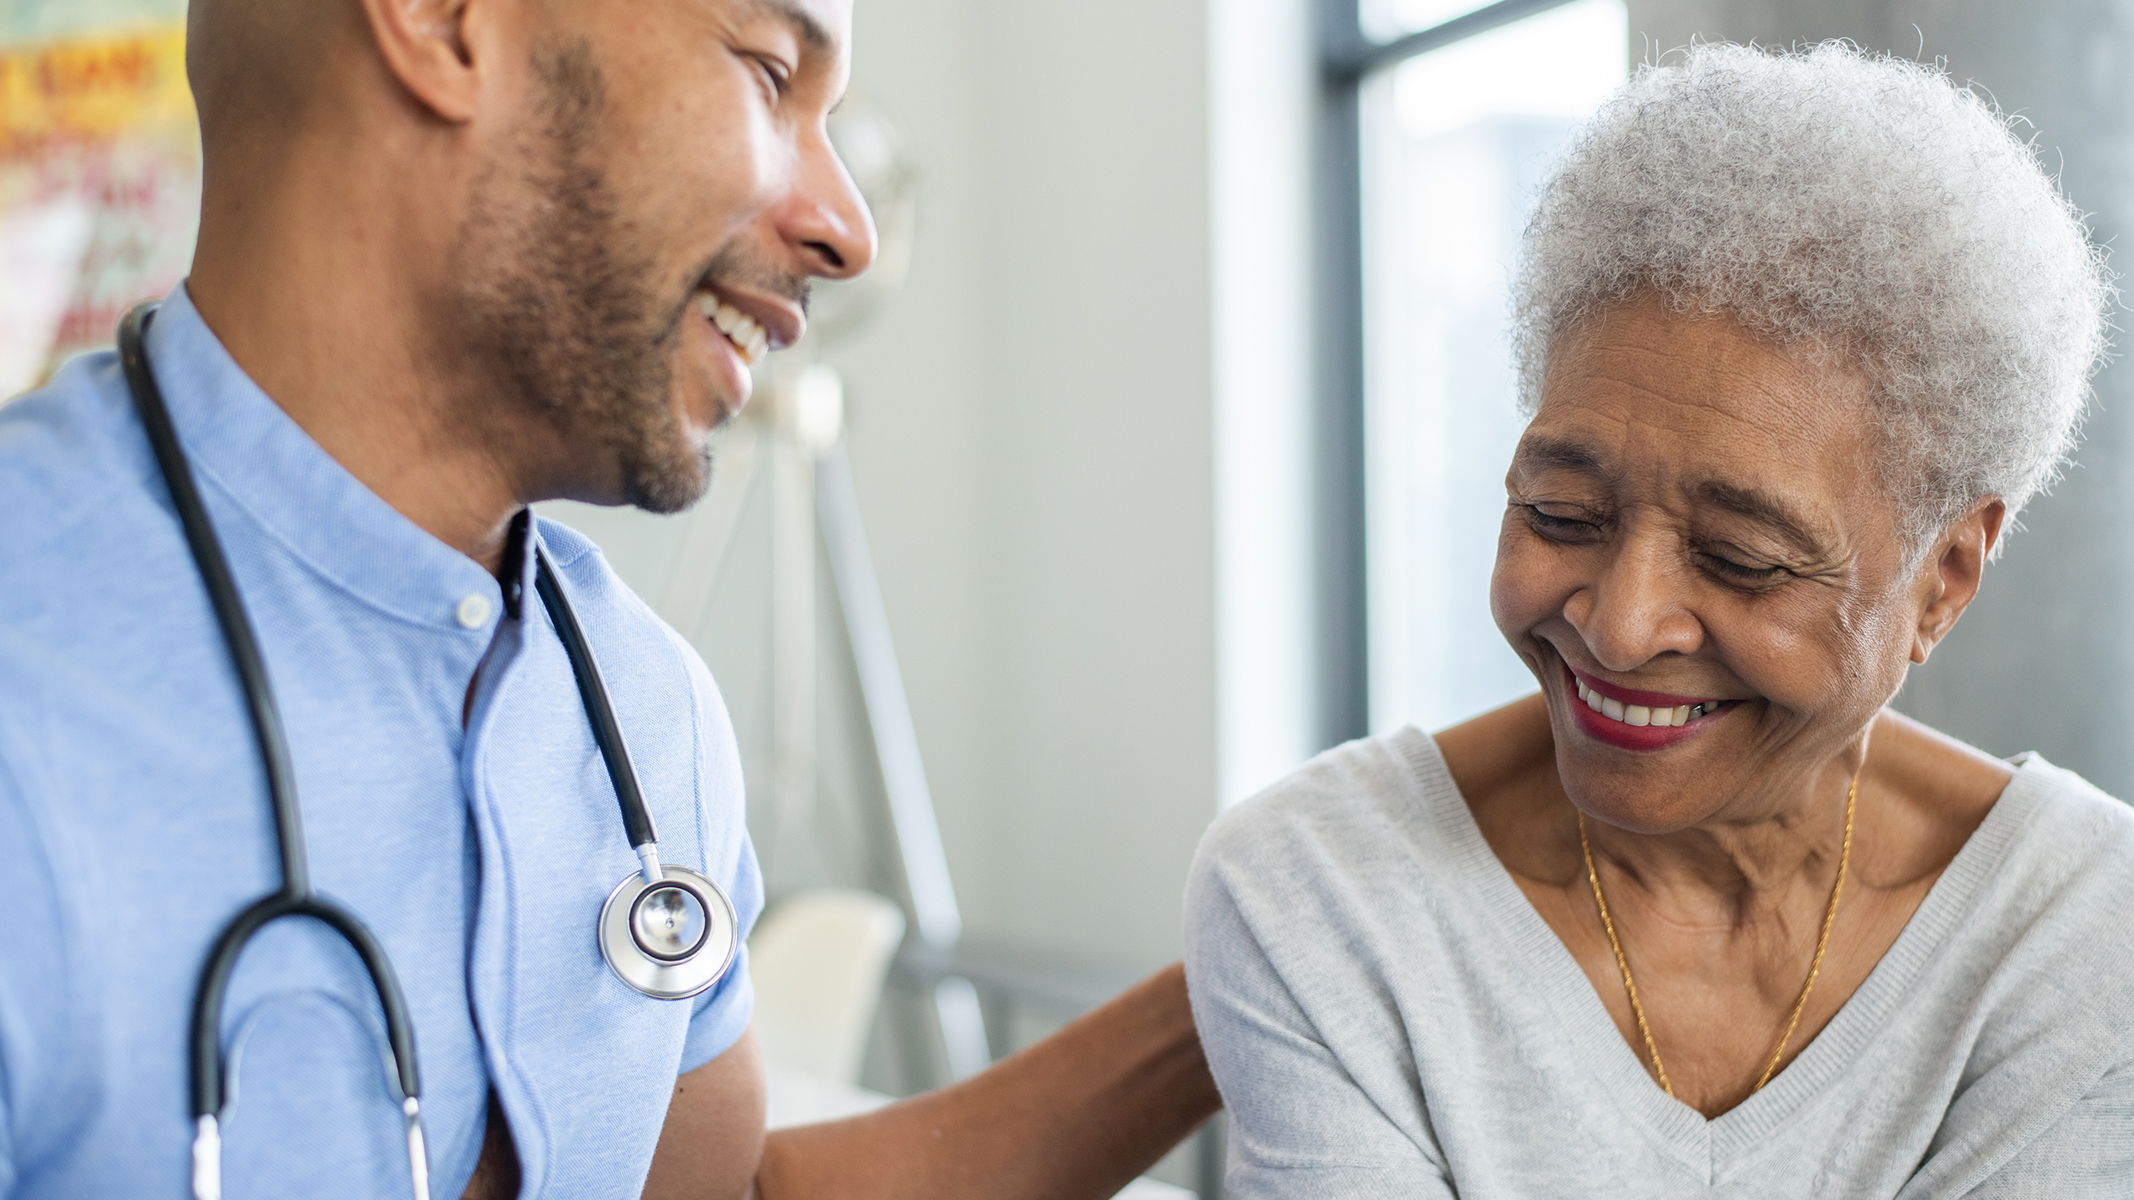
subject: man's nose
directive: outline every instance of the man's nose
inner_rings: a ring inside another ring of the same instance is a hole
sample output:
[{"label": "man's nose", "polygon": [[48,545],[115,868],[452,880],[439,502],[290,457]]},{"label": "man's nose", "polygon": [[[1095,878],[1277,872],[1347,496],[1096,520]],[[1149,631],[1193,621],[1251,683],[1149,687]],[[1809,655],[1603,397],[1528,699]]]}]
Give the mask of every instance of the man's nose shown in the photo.
[{"label": "man's nose", "polygon": [[862,273],[873,261],[877,246],[876,230],[869,208],[826,135],[818,133],[803,149],[795,186],[780,220],[784,237],[796,248],[809,274],[830,279],[849,279]]},{"label": "man's nose", "polygon": [[1622,545],[1594,578],[1567,599],[1562,613],[1574,628],[1601,667],[1626,673],[1669,651],[1690,655],[1701,648],[1704,632],[1700,621],[1686,603],[1686,567],[1670,548],[1657,543],[1664,539],[1641,539]]}]

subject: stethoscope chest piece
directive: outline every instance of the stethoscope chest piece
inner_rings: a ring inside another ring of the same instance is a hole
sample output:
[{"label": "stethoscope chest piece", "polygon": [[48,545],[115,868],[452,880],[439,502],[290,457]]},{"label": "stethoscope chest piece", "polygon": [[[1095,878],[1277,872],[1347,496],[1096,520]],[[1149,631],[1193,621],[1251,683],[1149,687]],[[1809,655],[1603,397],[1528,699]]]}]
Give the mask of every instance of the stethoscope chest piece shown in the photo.
[{"label": "stethoscope chest piece", "polygon": [[730,901],[714,881],[685,867],[663,862],[661,883],[647,888],[642,874],[633,873],[616,886],[604,904],[598,922],[600,952],[617,977],[636,991],[657,999],[675,1000],[695,996],[716,984],[730,968],[738,952],[738,921]]}]

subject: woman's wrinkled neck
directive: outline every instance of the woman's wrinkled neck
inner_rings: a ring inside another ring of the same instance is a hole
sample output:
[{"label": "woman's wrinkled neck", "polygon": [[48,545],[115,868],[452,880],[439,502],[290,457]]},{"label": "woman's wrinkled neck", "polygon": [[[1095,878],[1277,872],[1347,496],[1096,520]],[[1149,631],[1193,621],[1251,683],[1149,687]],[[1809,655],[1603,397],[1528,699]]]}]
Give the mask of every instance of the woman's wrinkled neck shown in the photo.
[{"label": "woman's wrinkled neck", "polygon": [[[1939,873],[1990,809],[2013,773],[2004,764],[1887,709],[1837,752],[1687,828],[1660,832],[1633,831],[1586,816],[1586,834],[1610,897],[1684,927],[1707,928],[1751,922],[1801,898],[1828,894],[1843,849],[1847,789],[1859,774],[1850,887],[1901,888]],[[1574,892],[1587,887],[1575,808],[1560,776],[1545,701],[1537,694],[1434,735],[1447,766],[1491,848],[1514,876]]]},{"label": "woman's wrinkled neck", "polygon": [[1845,850],[1849,807],[1855,811],[1875,724],[1873,720],[1834,749],[1761,779],[1752,793],[1719,799],[1711,815],[1683,828],[1662,831],[1628,830],[1586,813],[1584,821],[1596,862],[1611,865],[1622,887],[1644,892],[1658,910],[1689,924],[1740,923],[1751,919],[1797,889],[1826,890]]}]

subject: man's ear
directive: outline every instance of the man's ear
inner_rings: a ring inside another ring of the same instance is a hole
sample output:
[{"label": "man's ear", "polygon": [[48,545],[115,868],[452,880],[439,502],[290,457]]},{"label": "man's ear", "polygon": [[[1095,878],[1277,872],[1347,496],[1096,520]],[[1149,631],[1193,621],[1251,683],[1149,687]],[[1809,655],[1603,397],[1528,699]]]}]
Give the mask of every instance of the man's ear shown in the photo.
[{"label": "man's ear", "polygon": [[1944,638],[1977,593],[1981,583],[1984,567],[2005,521],[2006,505],[1999,497],[1986,497],[1975,503],[1947,527],[1938,540],[1929,565],[1931,573],[1909,660],[1917,665],[1925,663],[1935,646]]},{"label": "man's ear", "polygon": [[481,89],[480,66],[476,49],[487,41],[480,27],[496,20],[498,5],[490,0],[359,0],[378,52],[391,74],[400,82],[416,103],[447,123],[465,123],[473,118]]}]

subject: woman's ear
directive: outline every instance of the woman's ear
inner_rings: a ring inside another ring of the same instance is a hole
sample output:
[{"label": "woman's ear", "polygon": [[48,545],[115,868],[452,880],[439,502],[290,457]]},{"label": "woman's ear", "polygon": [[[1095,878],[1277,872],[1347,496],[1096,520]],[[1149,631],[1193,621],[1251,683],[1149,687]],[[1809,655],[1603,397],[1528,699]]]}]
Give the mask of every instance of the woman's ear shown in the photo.
[{"label": "woman's ear", "polygon": [[1977,501],[1943,531],[1930,558],[1924,599],[1909,660],[1916,664],[1924,664],[1939,641],[1944,638],[1977,593],[1981,583],[1984,567],[2001,530],[2006,514],[2006,504],[1995,495]]}]

